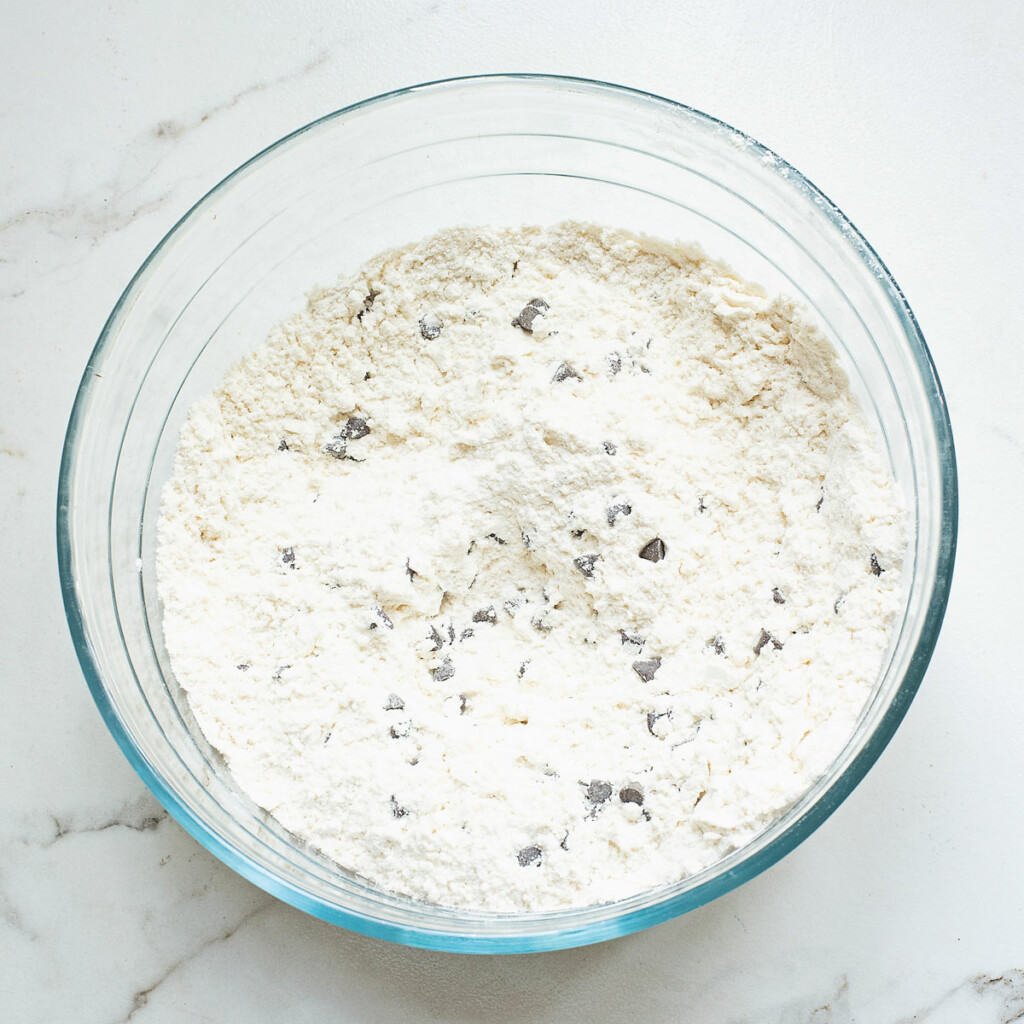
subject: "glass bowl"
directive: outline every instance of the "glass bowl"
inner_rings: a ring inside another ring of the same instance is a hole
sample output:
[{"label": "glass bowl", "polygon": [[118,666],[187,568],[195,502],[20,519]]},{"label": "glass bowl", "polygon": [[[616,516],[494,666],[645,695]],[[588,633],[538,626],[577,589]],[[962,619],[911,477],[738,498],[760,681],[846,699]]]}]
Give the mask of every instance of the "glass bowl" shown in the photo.
[{"label": "glass bowl", "polygon": [[[270,146],[219,183],[176,224],[139,269],[112,311],[87,364],[68,426],[59,481],[57,537],[65,609],[84,674],[105,721],[135,770],[181,825],[227,865],[274,895],[324,920],[380,938],[449,951],[513,953],[585,945],[645,928],[695,908],[758,874],[806,838],[852,790],[888,742],[922,680],[946,606],[955,549],[957,498],[953,443],[941,388],[918,326],[898,286],[871,247],[837,208],[793,168],[750,137],[704,114],[656,96],[599,82],[534,75],[497,75],[437,82],[395,91],[330,114]],[[239,792],[224,764],[204,739],[168,666],[154,584],[154,540],[161,486],[168,476],[179,429],[192,400],[212,390],[228,367],[263,340],[272,324],[303,305],[305,294],[381,250],[456,224],[549,223],[568,218],[594,221],[667,238],[696,241],[749,278],[806,302],[833,341],[864,409],[883,438],[912,524],[904,610],[875,689],[849,742],[824,777],[755,840],[693,877],[613,903],[550,913],[496,914],[434,907],[375,889],[310,850]]]}]

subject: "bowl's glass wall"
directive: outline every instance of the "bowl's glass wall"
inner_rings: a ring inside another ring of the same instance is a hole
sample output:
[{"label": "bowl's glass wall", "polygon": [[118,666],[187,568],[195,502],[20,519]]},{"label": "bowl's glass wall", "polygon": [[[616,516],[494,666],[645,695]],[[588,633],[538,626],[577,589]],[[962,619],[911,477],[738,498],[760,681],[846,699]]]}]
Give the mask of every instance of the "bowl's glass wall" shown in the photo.
[{"label": "bowl's glass wall", "polygon": [[[570,945],[613,936],[696,906],[766,867],[818,824],[872,763],[910,700],[934,641],[951,570],[955,490],[948,423],[926,353],[894,284],[857,233],[792,169],[731,129],[675,104],[602,85],[551,79],[501,77],[445,83],[399,93],[329,117],[280,143],[218,186],[172,233],[133,282],[112,316],[88,369],[69,433],[62,480],[61,553],[69,615],[96,698],[129,757],[177,818],[218,855],[261,885],[319,916],[388,938],[448,948],[510,950]],[[866,411],[884,438],[912,526],[905,613],[888,666],[850,744],[827,777],[757,841],[701,875],[617,904],[555,914],[503,916],[431,908],[374,890],[310,853],[241,794],[196,727],[169,668],[161,637],[153,568],[160,489],[169,473],[178,430],[193,399],[212,390],[230,364],[262,341],[273,324],[301,306],[311,285],[330,282],[380,250],[455,224],[549,223],[566,218],[597,221],[671,239],[694,240],[753,280],[806,302],[831,337]]]}]

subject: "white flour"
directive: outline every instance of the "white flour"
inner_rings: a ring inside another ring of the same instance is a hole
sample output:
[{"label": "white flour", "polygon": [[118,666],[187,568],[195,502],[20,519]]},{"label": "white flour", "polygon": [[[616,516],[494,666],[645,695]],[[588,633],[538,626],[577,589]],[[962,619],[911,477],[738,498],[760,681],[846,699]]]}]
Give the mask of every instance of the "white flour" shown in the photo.
[{"label": "white flour", "polygon": [[351,280],[319,293],[190,412],[163,504],[158,565],[167,649],[199,723],[244,790],[289,829],[348,869],[389,890],[444,904],[496,910],[546,909],[610,900],[682,878],[751,839],[808,787],[844,745],[877,676],[901,597],[903,518],[877,439],[865,429],[828,342],[791,304],[765,295],[701,253],[583,224],[544,230],[453,230],[375,259]]}]

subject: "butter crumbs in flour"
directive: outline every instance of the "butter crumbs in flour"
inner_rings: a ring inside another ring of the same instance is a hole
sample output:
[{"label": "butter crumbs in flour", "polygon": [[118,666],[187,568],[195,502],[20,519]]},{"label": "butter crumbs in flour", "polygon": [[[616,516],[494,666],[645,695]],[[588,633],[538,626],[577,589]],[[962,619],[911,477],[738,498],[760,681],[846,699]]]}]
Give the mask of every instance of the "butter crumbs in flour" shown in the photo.
[{"label": "butter crumbs in flour", "polygon": [[828,341],[792,302],[771,298],[698,250],[568,222],[549,229],[455,229],[378,257],[340,285],[319,291],[189,412],[162,504],[157,562],[165,639],[173,668],[207,740],[223,754],[239,787],[309,845],[383,889],[445,905],[507,911],[552,909],[618,899],[696,872],[757,835],[822,774],[844,745],[877,678],[901,602],[904,517],[880,443],[864,422]]}]

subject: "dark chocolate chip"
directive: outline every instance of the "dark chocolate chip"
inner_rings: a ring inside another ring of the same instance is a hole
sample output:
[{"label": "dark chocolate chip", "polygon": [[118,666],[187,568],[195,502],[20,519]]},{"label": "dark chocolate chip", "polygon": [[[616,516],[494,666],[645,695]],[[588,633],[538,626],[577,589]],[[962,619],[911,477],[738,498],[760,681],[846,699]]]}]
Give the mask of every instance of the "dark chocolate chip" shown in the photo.
[{"label": "dark chocolate chip", "polygon": [[402,818],[408,814],[408,810],[404,807],[400,806],[395,796],[391,794],[390,801],[391,811],[394,818]]},{"label": "dark chocolate chip", "polygon": [[620,503],[607,508],[606,515],[609,526],[613,526],[619,515],[631,515],[632,511],[631,505],[627,503]]},{"label": "dark chocolate chip", "polygon": [[474,632],[472,628],[466,628],[461,631],[460,637],[460,641],[464,641],[474,635]]},{"label": "dark chocolate chip", "polygon": [[371,287],[364,299],[362,310],[357,315],[357,320],[361,322],[365,314],[371,310],[377,297],[379,296],[380,292],[375,290]]},{"label": "dark chocolate chip", "polygon": [[645,682],[650,682],[654,677],[661,665],[661,657],[653,657],[655,658],[634,661],[631,666],[638,676]]},{"label": "dark chocolate chip", "polygon": [[568,852],[568,840],[569,834],[568,831],[560,842],[560,848]]},{"label": "dark chocolate chip", "polygon": [[870,572],[877,577],[886,571],[880,565],[874,552],[870,556]]},{"label": "dark chocolate chip", "polygon": [[398,710],[404,710],[405,704],[402,698],[394,693],[390,693],[387,698],[384,707],[383,705],[385,711]]},{"label": "dark chocolate chip", "polygon": [[611,797],[613,789],[612,785],[608,782],[599,780],[592,780],[587,787],[586,796],[587,800],[591,803],[597,805],[604,803]]},{"label": "dark chocolate chip", "polygon": [[411,567],[410,560],[411,559],[407,559],[405,565],[405,571],[411,582],[415,580],[419,573]]},{"label": "dark chocolate chip", "polygon": [[392,739],[406,738],[410,733],[412,726],[412,721],[407,721],[394,725],[389,728],[389,734]]},{"label": "dark chocolate chip", "polygon": [[453,625],[449,623],[447,630],[449,641],[449,643],[454,643],[456,635]]},{"label": "dark chocolate chip", "polygon": [[328,443],[324,445],[322,451],[336,459],[340,460],[347,457],[347,437],[343,434],[339,434],[334,437]]},{"label": "dark chocolate chip", "polygon": [[538,632],[547,633],[553,629],[553,626],[546,620],[546,611],[544,614],[536,616],[531,619],[531,624]]},{"label": "dark chocolate chip", "polygon": [[504,546],[508,543],[506,540],[495,533],[491,532],[486,535],[486,538],[494,540],[499,546]]},{"label": "dark chocolate chip", "polygon": [[786,599],[781,592],[778,587],[774,587],[772,591],[772,598],[774,603],[782,605],[786,603]]},{"label": "dark chocolate chip", "polygon": [[783,644],[768,631],[762,628],[758,639],[753,648],[754,654],[759,656],[763,648],[770,643],[775,650],[779,650],[783,649]]},{"label": "dark chocolate chip", "polygon": [[464,714],[467,710],[468,706],[468,697],[464,694],[459,694],[459,706],[460,714]]},{"label": "dark chocolate chip", "polygon": [[631,644],[635,646],[639,649],[643,648],[646,639],[638,633],[619,629],[620,641],[622,645]]},{"label": "dark chocolate chip", "polygon": [[716,655],[725,655],[725,647],[723,638],[718,633],[706,641],[706,647],[712,649]]},{"label": "dark chocolate chip", "polygon": [[328,730],[323,739],[322,744],[325,745],[329,742],[333,734],[333,730]]},{"label": "dark chocolate chip", "polygon": [[664,541],[659,538],[655,538],[650,541],[639,551],[639,558],[655,563],[663,560],[666,556],[667,549]]},{"label": "dark chocolate chip", "polygon": [[644,801],[643,793],[639,787],[630,785],[620,789],[618,794],[619,800],[623,803],[631,803],[642,806]]},{"label": "dark chocolate chip", "polygon": [[[384,610],[379,606],[374,606],[374,613],[385,627],[391,631],[394,627],[393,622]],[[371,623],[371,628],[376,628],[376,623]]]},{"label": "dark chocolate chip", "polygon": [[419,320],[419,331],[421,336],[424,340],[431,341],[436,339],[440,335],[443,325],[439,318],[432,314],[428,314]]},{"label": "dark chocolate chip", "polygon": [[823,489],[815,506],[815,511],[820,513],[824,500],[825,495]]},{"label": "dark chocolate chip", "polygon": [[514,277],[518,270],[519,265],[520,261],[517,259],[513,261],[512,267],[512,271],[511,276]]},{"label": "dark chocolate chip", "polygon": [[479,610],[473,614],[472,621],[478,623],[483,623],[485,622],[493,624],[497,622],[497,615],[493,605],[483,609]]},{"label": "dark chocolate chip", "polygon": [[280,682],[284,672],[292,667],[290,664],[285,664],[278,667],[273,673],[271,679],[276,682]]},{"label": "dark chocolate chip", "polygon": [[571,536],[575,539],[580,539],[585,535],[586,530],[581,528],[579,529],[574,529],[570,531]]},{"label": "dark chocolate chip", "polygon": [[556,370],[552,378],[552,383],[559,383],[571,378],[582,381],[581,375],[568,362],[562,362]]},{"label": "dark chocolate chip", "polygon": [[365,437],[371,432],[364,417],[352,416],[346,422],[344,430],[344,435],[347,440],[356,440]]},{"label": "dark chocolate chip", "polygon": [[535,845],[531,845],[520,849],[517,854],[517,859],[520,866],[525,867],[535,863],[538,867],[541,865],[542,851],[540,847]]},{"label": "dark chocolate chip", "polygon": [[617,451],[617,446],[613,442],[609,441],[603,441],[602,444],[605,452],[609,455],[615,455]]},{"label": "dark chocolate chip", "polygon": [[528,659],[520,664],[518,671],[518,678],[521,679],[524,677],[527,667],[531,661]]},{"label": "dark chocolate chip", "polygon": [[543,316],[550,308],[547,302],[540,298],[536,298],[529,301],[512,321],[512,326],[518,327],[527,333],[533,333],[533,323],[538,315]]},{"label": "dark chocolate chip", "polygon": [[532,544],[531,537],[526,532],[521,530],[521,538],[522,542],[527,549],[530,549]]},{"label": "dark chocolate chip", "polygon": [[622,368],[622,360],[621,355],[617,352],[613,352],[608,355],[607,359],[609,366],[610,374],[614,376],[618,374]]},{"label": "dark chocolate chip", "polygon": [[698,513],[702,514],[707,510],[707,506],[704,499],[706,495],[701,495],[698,499]]},{"label": "dark chocolate chip", "polygon": [[426,637],[433,643],[432,653],[440,650],[444,643],[444,639],[441,633],[437,630],[436,626],[431,625],[430,630]]},{"label": "dark chocolate chip", "polygon": [[648,732],[653,736],[660,738],[653,728],[661,718],[671,718],[672,711],[659,712],[649,711],[646,716],[646,721]]},{"label": "dark chocolate chip", "polygon": [[593,578],[596,562],[602,557],[598,554],[586,554],[573,559],[573,563],[582,575],[587,578]]},{"label": "dark chocolate chip", "polygon": [[290,449],[288,444],[285,439],[280,439],[278,447],[278,451],[289,451]]},{"label": "dark chocolate chip", "polygon": [[282,549],[281,559],[284,564],[289,566],[294,569],[296,568],[295,561],[295,555],[293,547],[287,547]]},{"label": "dark chocolate chip", "polygon": [[432,670],[431,674],[433,679],[438,682],[445,681],[451,678],[455,675],[455,669],[450,658],[446,657],[438,667]]},{"label": "dark chocolate chip", "polygon": [[835,601],[833,605],[834,613],[838,615],[840,612],[841,607],[845,604],[846,596],[845,594],[841,594]]},{"label": "dark chocolate chip", "polygon": [[236,665],[236,669],[243,672],[247,672],[251,667],[249,663],[241,663]]}]

